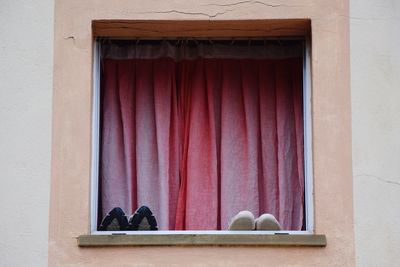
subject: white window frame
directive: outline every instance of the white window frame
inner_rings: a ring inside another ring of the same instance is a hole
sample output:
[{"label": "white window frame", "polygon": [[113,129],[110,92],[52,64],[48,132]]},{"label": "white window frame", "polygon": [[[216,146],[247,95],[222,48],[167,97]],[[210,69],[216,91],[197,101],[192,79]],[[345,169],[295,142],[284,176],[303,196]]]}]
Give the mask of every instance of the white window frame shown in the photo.
[{"label": "white window frame", "polygon": [[309,38],[294,38],[303,41],[303,92],[304,154],[304,172],[305,182],[304,197],[306,230],[294,231],[239,231],[217,230],[200,230],[196,231],[188,230],[181,231],[173,230],[145,231],[97,231],[99,175],[99,168],[100,122],[100,59],[101,43],[98,39],[93,41],[93,66],[92,70],[93,74],[92,89],[92,128],[91,171],[90,214],[90,234],[95,235],[105,235],[120,234],[139,235],[194,234],[245,234],[247,235],[252,234],[256,235],[265,234],[314,234],[314,205],[312,151],[312,106],[311,98],[312,94],[311,77],[311,42]]}]

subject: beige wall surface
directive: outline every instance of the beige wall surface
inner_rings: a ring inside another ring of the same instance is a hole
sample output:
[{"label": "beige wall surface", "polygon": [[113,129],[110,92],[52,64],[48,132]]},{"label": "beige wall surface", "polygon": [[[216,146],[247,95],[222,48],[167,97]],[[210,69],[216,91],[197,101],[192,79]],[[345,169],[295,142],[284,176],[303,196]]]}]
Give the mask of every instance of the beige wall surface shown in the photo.
[{"label": "beige wall surface", "polygon": [[1,182],[0,191],[0,266],[46,266],[48,250],[48,218],[50,182],[51,119],[52,82],[53,62],[52,54],[53,48],[53,0],[30,1],[0,0],[0,178]]},{"label": "beige wall surface", "polygon": [[[0,168],[1,172],[0,205],[2,212],[2,221],[0,247],[0,266],[46,266],[47,258],[48,206],[49,184],[53,32],[53,1],[11,1],[5,0],[0,3],[0,134]],[[350,7],[352,123],[355,232],[357,266],[400,266],[397,250],[400,245],[400,214],[395,204],[399,203],[400,169],[397,158],[400,153],[399,93],[400,75],[400,2],[387,0],[351,0]],[[115,257],[123,258],[125,262],[118,265],[163,266],[191,262],[196,266],[256,265],[252,258],[265,265],[269,262],[281,263],[276,266],[297,266],[302,265],[298,258],[318,256],[309,265],[323,266],[322,255],[339,254],[348,247],[345,240],[343,248],[337,243],[332,246],[331,231],[320,230],[317,216],[317,232],[328,234],[328,249],[232,248],[116,248],[78,249],[74,237],[88,231],[88,204],[84,201],[83,214],[71,215],[71,211],[52,217],[53,235],[51,244],[59,246],[51,248],[51,265],[93,265],[100,263],[92,257],[105,254],[101,260],[103,266],[113,265]],[[321,34],[328,29],[337,34],[337,18],[346,14],[334,3],[329,4],[325,14],[311,1],[275,1],[271,7],[256,1],[233,5],[223,5],[231,2],[194,4],[189,2],[173,5],[169,3],[149,3],[139,8],[135,5],[122,2],[131,8],[114,8],[109,11],[103,10],[89,11],[94,1],[86,5],[86,12],[80,11],[79,22],[66,16],[79,9],[77,2],[65,5],[58,3],[58,14],[63,13],[62,19],[74,26],[62,25],[58,15],[58,42],[69,44],[61,51],[83,55],[85,65],[91,60],[89,42],[90,16],[97,19],[111,18],[146,19],[149,15],[158,19],[236,19],[238,14],[246,18],[253,18],[252,14],[266,13],[261,18],[278,17],[287,9],[286,17],[313,17],[313,24]],[[88,193],[88,140],[85,141],[84,186],[85,199]],[[65,196],[76,206],[84,199],[71,200],[71,192],[58,189],[52,190],[63,195],[52,200],[61,202]],[[334,266],[349,266],[342,263],[351,258],[351,250],[346,259],[335,259],[330,263]],[[64,166],[72,166],[71,158],[77,151],[65,150],[69,159]],[[90,86],[87,81],[82,88],[88,102]],[[80,33],[75,44],[71,41],[61,39]],[[323,55],[320,50],[314,53],[314,69],[317,62],[316,55]],[[67,73],[59,64],[58,77]],[[323,35],[325,43],[333,40],[327,33]],[[64,226],[68,233],[55,235]],[[84,67],[84,80],[90,70]],[[74,71],[72,77],[80,77],[79,71]],[[71,127],[78,127],[77,122],[71,121]],[[320,173],[314,179],[325,179]],[[53,176],[53,180],[66,176]],[[72,89],[67,93],[78,93]]]},{"label": "beige wall surface", "polygon": [[400,118],[400,1],[382,0],[367,1],[361,0],[352,0],[350,8],[351,26],[351,76],[352,98],[353,154],[354,196],[356,249],[357,265],[361,267],[388,266],[400,266],[399,250],[400,244]]},{"label": "beige wall surface", "polygon": [[[216,3],[208,0],[168,1],[143,1],[129,0],[107,1],[96,0],[80,1],[58,1],[55,10],[53,124],[52,167],[50,213],[49,266],[262,266],[354,266],[352,190],[351,127],[349,59],[348,0],[321,1],[301,0],[283,0],[272,3],[260,1],[220,1]],[[76,237],[89,232],[90,204],[91,112],[91,73],[92,51],[91,21],[97,19],[154,20],[202,20],[275,19],[280,18],[310,18],[312,23],[313,141],[315,232],[327,235],[328,246],[324,248],[280,247],[150,247],[78,248]]]}]

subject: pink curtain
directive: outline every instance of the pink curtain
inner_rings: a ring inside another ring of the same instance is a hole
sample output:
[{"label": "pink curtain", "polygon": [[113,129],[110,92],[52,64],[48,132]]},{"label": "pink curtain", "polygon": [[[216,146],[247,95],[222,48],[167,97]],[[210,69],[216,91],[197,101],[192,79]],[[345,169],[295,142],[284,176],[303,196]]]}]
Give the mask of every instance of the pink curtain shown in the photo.
[{"label": "pink curtain", "polygon": [[104,59],[102,65],[101,142],[99,214],[103,217],[112,207],[119,206],[129,214],[142,205],[147,205],[154,213],[161,230],[211,230],[226,229],[231,218],[240,210],[249,210],[257,216],[266,213],[274,214],[285,230],[301,230],[303,224],[304,200],[303,115],[302,92],[302,58],[278,59],[249,59],[201,58],[176,61],[171,58],[152,59]]}]

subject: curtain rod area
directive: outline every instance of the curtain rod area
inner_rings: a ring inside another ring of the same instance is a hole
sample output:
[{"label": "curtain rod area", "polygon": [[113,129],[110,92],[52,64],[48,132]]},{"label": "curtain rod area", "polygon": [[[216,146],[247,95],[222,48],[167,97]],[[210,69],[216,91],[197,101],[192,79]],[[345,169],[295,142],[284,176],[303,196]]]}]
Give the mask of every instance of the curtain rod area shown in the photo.
[{"label": "curtain rod area", "polygon": [[242,46],[247,45],[249,46],[254,45],[281,45],[285,46],[290,45],[298,45],[304,43],[305,38],[301,37],[292,37],[274,38],[266,37],[268,38],[250,37],[246,38],[242,37],[238,38],[228,38],[224,37],[218,38],[182,38],[178,37],[174,38],[137,38],[133,37],[127,38],[105,38],[97,37],[96,40],[103,44],[136,45],[144,44],[151,45],[157,45],[166,42],[172,43],[174,46],[179,45],[187,45],[191,46],[200,44],[207,45],[221,44],[226,45],[238,45]]},{"label": "curtain rod area", "polygon": [[268,41],[301,41],[305,40],[305,37],[234,37],[230,38],[224,37],[214,37],[210,38],[204,37],[195,37],[197,38],[189,37],[162,37],[158,38],[142,37],[96,37],[96,40],[112,40],[110,41],[116,40],[116,41],[120,40],[133,41],[133,40],[138,41],[164,41],[162,40],[169,41],[175,41],[179,40],[188,41],[196,41],[194,40],[201,41],[250,41],[248,40],[255,41],[261,41],[265,40]]}]

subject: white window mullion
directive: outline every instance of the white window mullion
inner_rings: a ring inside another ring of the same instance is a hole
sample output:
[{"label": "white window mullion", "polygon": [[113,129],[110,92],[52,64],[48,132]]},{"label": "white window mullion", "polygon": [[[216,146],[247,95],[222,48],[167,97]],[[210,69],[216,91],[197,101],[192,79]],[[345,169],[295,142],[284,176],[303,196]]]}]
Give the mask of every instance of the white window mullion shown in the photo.
[{"label": "white window mullion", "polygon": [[97,216],[98,210],[99,170],[99,151],[100,139],[99,135],[100,117],[100,42],[95,41],[93,45],[93,64],[92,68],[93,74],[92,86],[93,84],[92,97],[92,144],[91,152],[92,150],[91,165],[91,208],[90,213],[91,217],[90,224],[90,233],[97,231]]},{"label": "white window mullion", "polygon": [[312,94],[311,83],[311,43],[309,38],[306,38],[304,42],[303,71],[303,103],[304,125],[304,152],[305,190],[305,205],[306,227],[306,231],[313,232],[314,230],[314,215],[313,186],[312,145],[312,105],[311,98]]}]

